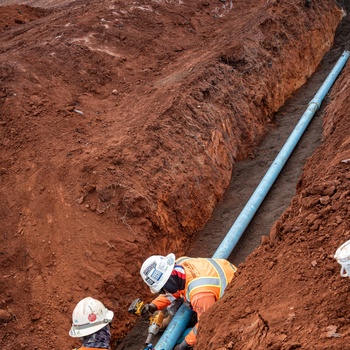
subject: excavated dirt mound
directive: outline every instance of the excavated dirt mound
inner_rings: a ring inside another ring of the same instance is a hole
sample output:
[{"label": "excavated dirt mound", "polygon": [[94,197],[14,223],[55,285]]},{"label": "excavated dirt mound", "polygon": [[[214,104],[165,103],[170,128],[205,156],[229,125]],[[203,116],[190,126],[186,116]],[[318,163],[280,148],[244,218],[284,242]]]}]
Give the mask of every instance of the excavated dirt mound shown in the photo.
[{"label": "excavated dirt mound", "polygon": [[[125,311],[135,297],[150,297],[138,274],[142,262],[149,254],[173,252],[183,254],[209,219],[228,186],[236,163],[253,155],[256,147],[274,124],[274,114],[314,71],[332,45],[335,31],[345,14],[332,0],[312,1],[200,1],[185,3],[174,1],[143,2],[109,1],[58,1],[3,1],[0,13],[0,132],[1,230],[0,263],[3,282],[0,287],[1,344],[4,349],[28,349],[65,348],[80,344],[68,337],[72,309],[80,299],[89,295],[101,300],[116,313],[112,328],[114,344],[123,338],[136,321]],[[200,330],[198,349],[269,348],[273,349],[314,348],[346,348],[346,280],[339,279],[339,268],[331,255],[346,238],[347,163],[346,116],[346,72],[336,85],[337,92],[326,113],[324,140],[321,148],[307,165],[290,207],[277,222],[268,239],[240,267],[238,276],[229,288],[225,300],[209,313],[212,326],[205,324]],[[329,336],[329,326],[336,326],[333,335]]]}]

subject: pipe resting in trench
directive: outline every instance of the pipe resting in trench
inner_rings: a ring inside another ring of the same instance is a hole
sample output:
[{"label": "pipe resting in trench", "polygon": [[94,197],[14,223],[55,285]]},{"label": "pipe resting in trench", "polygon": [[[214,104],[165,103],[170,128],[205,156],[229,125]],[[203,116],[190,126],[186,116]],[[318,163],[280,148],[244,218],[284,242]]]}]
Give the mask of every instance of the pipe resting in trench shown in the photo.
[{"label": "pipe resting in trench", "polygon": [[[227,259],[245,230],[272,186],[277,177],[293,151],[314,115],[319,108],[323,100],[348,60],[350,53],[349,51],[344,51],[316,94],[310,102],[306,110],[274,161],[236,220],[212,257],[217,258]],[[172,350],[180,337],[186,328],[191,316],[192,312],[190,308],[183,304],[180,308],[155,346],[155,350]]]}]

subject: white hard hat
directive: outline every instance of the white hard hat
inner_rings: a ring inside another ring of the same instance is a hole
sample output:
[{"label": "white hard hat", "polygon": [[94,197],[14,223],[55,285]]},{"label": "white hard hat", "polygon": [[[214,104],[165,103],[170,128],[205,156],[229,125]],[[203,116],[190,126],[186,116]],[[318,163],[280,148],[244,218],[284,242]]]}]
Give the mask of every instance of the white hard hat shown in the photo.
[{"label": "white hard hat", "polygon": [[101,329],[111,322],[115,313],[109,310],[99,301],[90,297],[88,297],[83,299],[78,303],[73,311],[72,318],[73,323],[68,335],[72,337],[83,337],[94,333]]},{"label": "white hard hat", "polygon": [[175,264],[175,256],[172,252],[165,257],[157,255],[149,257],[143,264],[140,271],[141,276],[146,284],[150,287],[152,293],[158,293],[165,284],[169,278],[171,274]]}]

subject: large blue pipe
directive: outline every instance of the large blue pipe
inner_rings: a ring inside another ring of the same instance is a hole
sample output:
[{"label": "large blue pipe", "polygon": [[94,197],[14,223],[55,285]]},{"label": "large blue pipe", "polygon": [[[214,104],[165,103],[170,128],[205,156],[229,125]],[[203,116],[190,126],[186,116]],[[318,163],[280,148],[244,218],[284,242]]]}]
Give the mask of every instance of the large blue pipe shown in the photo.
[{"label": "large blue pipe", "polygon": [[[227,259],[253,217],[291,154],[314,115],[319,108],[324,98],[348,60],[350,52],[345,50],[334,67],[314,97],[309,104],[307,109],[267,172],[262,180],[220,245],[214,254],[212,258],[222,258]],[[176,344],[177,340],[186,328],[192,312],[184,303],[180,308],[159,340],[155,348],[157,350],[172,350]]]},{"label": "large blue pipe", "polygon": [[291,134],[258,186],[253,194],[216,251],[213,256],[215,258],[222,258],[227,259],[231,253],[240,238],[272,186],[277,177],[306,129],[315,113],[319,108],[325,96],[341,71],[349,57],[349,50],[344,52],[314,97],[309,104],[306,110]]}]

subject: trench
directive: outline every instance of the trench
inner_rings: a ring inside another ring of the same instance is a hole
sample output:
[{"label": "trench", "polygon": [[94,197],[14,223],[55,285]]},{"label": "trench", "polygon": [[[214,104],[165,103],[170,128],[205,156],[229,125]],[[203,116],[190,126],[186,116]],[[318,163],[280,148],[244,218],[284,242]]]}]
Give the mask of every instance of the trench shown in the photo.
[{"label": "trench", "polygon": [[[212,257],[214,253],[239,215],[307,108],[309,103],[320,87],[345,49],[344,44],[344,34],[350,26],[348,16],[340,24],[337,30],[333,47],[324,57],[317,69],[304,85],[300,88],[288,99],[283,107],[276,113],[273,126],[264,139],[256,149],[252,158],[237,163],[234,167],[230,184],[221,200],[214,211],[211,218],[191,243],[185,255],[196,257]],[[286,209],[296,192],[296,187],[305,163],[322,141],[322,135],[323,111],[330,99],[327,93],[318,111],[315,114],[296,147],[238,242],[227,259],[238,267],[260,245],[263,236],[268,236],[271,228],[276,221]],[[113,350],[142,350],[146,347],[144,343],[147,336],[148,322],[140,318],[125,338],[121,341],[111,346]],[[159,339],[160,333],[155,339],[155,343]]]}]

